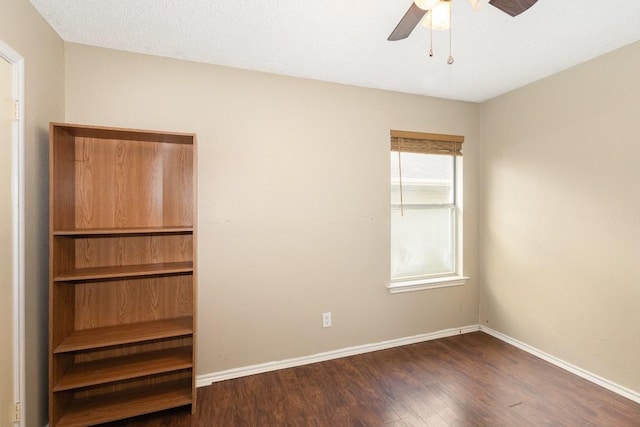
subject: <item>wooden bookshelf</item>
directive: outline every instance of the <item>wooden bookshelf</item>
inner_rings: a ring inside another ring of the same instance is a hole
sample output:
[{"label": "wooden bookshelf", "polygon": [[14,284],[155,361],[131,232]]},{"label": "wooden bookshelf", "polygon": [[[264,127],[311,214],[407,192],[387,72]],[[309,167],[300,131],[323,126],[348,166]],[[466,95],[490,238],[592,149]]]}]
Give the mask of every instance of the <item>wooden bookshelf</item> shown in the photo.
[{"label": "wooden bookshelf", "polygon": [[130,355],[74,364],[54,386],[53,391],[64,391],[102,384],[109,380],[113,382],[191,368],[193,360],[192,349],[188,347],[179,347],[173,349],[134,354]]},{"label": "wooden bookshelf", "polygon": [[63,342],[56,346],[53,350],[53,354],[60,353],[73,352],[83,350],[106,347],[124,344],[155,340],[164,338],[177,337],[193,334],[193,321],[191,317],[185,318],[174,319],[137,323],[79,330],[73,332],[67,336]]},{"label": "wooden bookshelf", "polygon": [[82,426],[89,426],[141,415],[172,408],[192,404],[191,381],[183,380],[167,383],[157,387],[144,387],[93,397],[73,399],[69,402],[67,409],[56,425],[61,427]]},{"label": "wooden bookshelf", "polygon": [[108,235],[112,236],[117,235],[129,235],[133,234],[146,235],[184,233],[193,233],[193,227],[144,227],[128,228],[124,228],[91,228],[79,229],[57,230],[53,232],[54,235],[59,236],[79,236],[102,235]]},{"label": "wooden bookshelf", "polygon": [[196,245],[195,192],[196,138],[194,134],[150,131],[52,123],[50,127],[50,315],[49,394],[50,426],[88,426],[188,404],[195,411],[195,369]]},{"label": "wooden bookshelf", "polygon": [[177,262],[173,263],[145,264],[121,266],[113,266],[86,268],[75,269],[70,271],[66,271],[54,277],[53,281],[82,281],[99,279],[122,278],[147,276],[189,273],[193,272],[193,266],[191,262]]}]

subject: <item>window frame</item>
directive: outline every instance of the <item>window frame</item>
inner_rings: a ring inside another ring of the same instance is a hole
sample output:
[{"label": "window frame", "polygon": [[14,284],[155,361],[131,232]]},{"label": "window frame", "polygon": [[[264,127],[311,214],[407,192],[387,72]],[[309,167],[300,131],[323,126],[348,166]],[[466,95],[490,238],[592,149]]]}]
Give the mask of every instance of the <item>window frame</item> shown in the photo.
[{"label": "window frame", "polygon": [[[420,154],[448,155],[453,157],[453,194],[451,203],[437,204],[427,204],[427,209],[434,208],[447,208],[451,210],[452,219],[451,240],[451,254],[453,265],[453,271],[417,276],[409,276],[393,278],[389,277],[389,283],[387,287],[390,293],[396,293],[463,285],[468,278],[462,275],[462,187],[462,144],[464,140],[464,136],[400,131],[391,130],[391,152],[412,152]],[[390,216],[394,205],[390,203]],[[391,215],[389,223],[391,236]],[[389,182],[391,187],[391,178]]]}]

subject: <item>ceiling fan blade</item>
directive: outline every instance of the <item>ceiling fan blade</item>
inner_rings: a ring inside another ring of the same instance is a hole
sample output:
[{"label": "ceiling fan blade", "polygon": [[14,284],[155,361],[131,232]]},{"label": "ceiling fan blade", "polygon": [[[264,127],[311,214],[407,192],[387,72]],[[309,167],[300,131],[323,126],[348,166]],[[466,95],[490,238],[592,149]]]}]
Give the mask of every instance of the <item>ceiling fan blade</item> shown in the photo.
[{"label": "ceiling fan blade", "polygon": [[394,41],[401,40],[407,38],[426,13],[426,11],[419,8],[413,1],[411,6],[404,15],[388,38],[388,41]]},{"label": "ceiling fan blade", "polygon": [[537,0],[490,0],[489,3],[504,12],[512,16],[516,16],[520,14],[528,9],[535,4]]}]

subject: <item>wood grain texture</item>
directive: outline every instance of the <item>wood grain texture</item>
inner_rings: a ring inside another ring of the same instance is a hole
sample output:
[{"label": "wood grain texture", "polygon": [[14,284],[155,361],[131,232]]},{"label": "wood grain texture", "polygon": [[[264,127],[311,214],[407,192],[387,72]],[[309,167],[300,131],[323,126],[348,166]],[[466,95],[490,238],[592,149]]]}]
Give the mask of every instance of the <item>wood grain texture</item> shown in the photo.
[{"label": "wood grain texture", "polygon": [[49,393],[51,425],[87,425],[186,404],[195,408],[195,229],[195,134],[135,130],[52,123],[50,127],[50,259],[49,308],[50,316]]},{"label": "wood grain texture", "polygon": [[[61,248],[56,246],[52,232],[59,228],[75,228],[74,196],[75,192],[74,159],[75,148],[73,136],[65,130],[50,124],[49,131],[50,138],[49,143],[49,231],[49,244],[51,255],[59,251],[73,250],[72,246]],[[73,329],[73,290],[65,286],[60,286],[49,279],[49,349],[56,347]],[[48,355],[49,371],[49,398],[53,399],[51,390],[56,379],[62,375],[69,365],[71,359],[62,357],[57,360],[50,350]],[[51,405],[49,411],[49,417],[53,424],[61,417],[63,409],[69,405],[71,397],[67,395],[58,397],[55,405]],[[53,277],[55,271],[69,267],[72,259],[71,255],[61,260],[53,256],[49,256],[49,278]],[[57,313],[59,304],[70,309]],[[57,320],[53,322],[54,312]]]},{"label": "wood grain texture", "polygon": [[135,278],[124,280],[102,281],[73,284],[75,291],[75,306],[74,331],[108,326],[125,325],[133,323],[192,316],[193,296],[192,275],[183,275]]},{"label": "wood grain texture", "polygon": [[73,234],[57,235],[53,236],[53,245],[56,255],[52,273],[54,281],[79,280],[161,274],[163,268],[159,264],[165,264],[166,274],[192,271],[193,249],[193,240],[192,231],[187,232],[156,234],[120,234],[116,235],[100,234],[85,235]]},{"label": "wood grain texture", "polygon": [[156,374],[192,368],[192,347],[169,349],[145,353],[139,353],[125,356],[75,364],[71,366],[54,386],[54,391],[61,391],[118,381]]},{"label": "wood grain texture", "polygon": [[611,392],[481,332],[453,337],[221,382],[198,389],[198,406],[196,414],[191,415],[188,409],[175,410],[119,422],[118,427],[148,427],[161,425],[166,427],[209,426],[225,427],[256,426],[541,426],[599,426],[634,427],[640,425],[640,405]]},{"label": "wood grain texture", "polygon": [[100,235],[115,236],[138,235],[178,234],[187,234],[193,232],[193,227],[189,226],[164,226],[160,227],[129,227],[107,228],[71,228],[54,230],[52,235],[59,236],[95,236]]},{"label": "wood grain texture", "polygon": [[163,187],[162,150],[158,144],[151,142],[112,140],[93,138],[84,138],[76,140],[76,228],[125,227],[162,226]]},{"label": "wood grain texture", "polygon": [[[160,358],[179,352],[190,350],[191,357],[190,366],[194,367],[193,352],[193,337],[188,335],[118,345],[106,347],[99,347],[87,350],[53,354],[56,369],[52,371],[52,385],[53,391],[59,391],[65,389],[77,388],[76,385],[64,385],[65,377],[69,375],[75,370],[85,371],[86,375],[91,375],[90,370],[92,364],[96,362],[98,367],[104,364],[117,366],[123,365],[123,361],[127,358],[142,354],[156,358]],[[101,376],[100,381],[95,382],[95,384],[112,381],[108,376]],[[175,369],[185,369],[181,362]]]},{"label": "wood grain texture", "polygon": [[128,390],[120,393],[105,395],[99,398],[94,397],[74,400],[70,404],[57,426],[90,426],[126,417],[131,417],[156,411],[191,404],[191,392],[190,381],[182,381],[171,383],[156,387],[148,387],[141,389]]},{"label": "wood grain texture", "polygon": [[50,124],[50,155],[49,159],[50,165],[50,195],[55,196],[50,198],[50,229],[53,230],[64,228],[75,228],[75,139],[72,134],[65,129],[60,128]]},{"label": "wood grain texture", "polygon": [[90,137],[106,139],[116,139],[136,141],[158,142],[176,144],[185,144],[192,145],[195,138],[195,134],[191,133],[148,130],[86,125],[82,124],[60,123],[54,122],[50,124],[52,130],[65,133],[74,138]]},{"label": "wood grain texture", "polygon": [[91,267],[69,270],[54,276],[54,281],[85,281],[99,279],[128,278],[163,275],[186,273],[191,273],[194,265],[190,262],[171,262],[169,263],[146,264],[136,265],[130,265],[98,267]]},{"label": "wood grain texture", "polygon": [[115,266],[121,266],[192,261],[193,255],[192,234],[143,235],[134,235],[81,238],[75,238],[75,268],[85,268]]},{"label": "wood grain texture", "polygon": [[193,348],[193,340],[191,335],[181,336],[119,345],[93,349],[71,353],[74,364],[101,360],[151,352],[161,350],[174,350],[187,347]]},{"label": "wood grain texture", "polygon": [[55,317],[56,321],[50,324],[50,343],[52,349],[58,346],[68,335],[72,333],[74,329],[75,313],[75,303],[74,289],[66,284],[54,283],[50,290],[50,297],[58,304],[50,309],[51,317]]},{"label": "wood grain texture", "polygon": [[117,345],[129,343],[135,343],[164,338],[191,335],[193,320],[190,316],[182,318],[136,323],[79,330],[76,331],[67,337],[61,344],[54,348],[53,353],[63,353]]},{"label": "wood grain texture", "polygon": [[[94,386],[76,389],[72,391],[74,401],[83,400],[90,397],[101,399],[106,396],[135,390],[143,394],[145,394],[152,389],[181,381],[191,381],[192,369],[185,369],[183,370],[162,373],[119,381],[100,384]],[[63,391],[62,395],[69,392]]]},{"label": "wood grain texture", "polygon": [[184,144],[164,144],[152,142],[109,140],[93,138],[84,138],[76,142],[75,228],[119,228],[175,226],[191,226],[193,219],[193,146]]},{"label": "wood grain texture", "polygon": [[[192,258],[194,269],[193,273],[192,300],[192,318],[197,320],[198,316],[198,298],[198,261],[197,226],[198,222],[197,215],[197,199],[196,195],[197,187],[197,168],[198,162],[197,137],[193,134],[191,143],[192,147],[192,194],[191,198],[192,212],[191,221],[193,229],[192,232],[192,247],[194,248]],[[198,351],[197,347],[198,343],[198,322],[194,320],[193,325],[192,344],[193,352],[193,366],[196,367],[196,360]],[[192,380],[192,399],[191,412],[195,413],[197,409],[197,403],[196,370],[194,367],[194,374]]]},{"label": "wood grain texture", "polygon": [[194,165],[193,145],[183,145],[174,144],[163,146],[163,202],[162,206],[163,226],[180,225],[193,225],[194,215],[193,185]]}]

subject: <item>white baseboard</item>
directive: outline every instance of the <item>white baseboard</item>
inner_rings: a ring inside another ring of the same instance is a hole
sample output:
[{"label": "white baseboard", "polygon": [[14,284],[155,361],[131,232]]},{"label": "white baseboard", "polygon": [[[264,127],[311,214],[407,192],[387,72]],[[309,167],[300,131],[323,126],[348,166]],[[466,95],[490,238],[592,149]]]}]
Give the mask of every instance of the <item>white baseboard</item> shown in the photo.
[{"label": "white baseboard", "polygon": [[471,332],[482,331],[498,339],[523,350],[552,364],[635,402],[640,403],[640,393],[629,389],[562,360],[533,347],[483,325],[469,325],[458,328],[453,328],[435,332],[357,346],[300,357],[253,365],[216,372],[208,374],[198,375],[196,383],[198,387],[207,386],[215,382],[299,366],[360,354],[411,344],[428,341]]},{"label": "white baseboard", "polygon": [[559,359],[540,350],[531,346],[485,326],[479,325],[480,330],[501,340],[525,351],[550,363],[611,391],[640,404],[640,393],[624,387],[583,369]]},{"label": "white baseboard", "polygon": [[360,354],[411,344],[428,341],[461,334],[479,331],[480,325],[470,325],[468,326],[448,329],[431,333],[423,334],[397,339],[351,347],[295,358],[258,364],[200,375],[198,375],[196,383],[198,387],[207,386],[215,382],[257,374],[330,360]]}]

